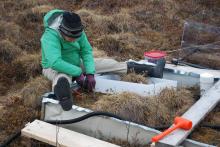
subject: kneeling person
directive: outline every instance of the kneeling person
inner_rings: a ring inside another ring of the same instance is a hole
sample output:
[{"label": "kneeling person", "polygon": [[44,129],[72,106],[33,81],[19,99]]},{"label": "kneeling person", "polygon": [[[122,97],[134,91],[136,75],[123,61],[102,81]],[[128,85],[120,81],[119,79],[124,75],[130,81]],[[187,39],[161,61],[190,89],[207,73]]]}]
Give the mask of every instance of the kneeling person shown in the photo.
[{"label": "kneeling person", "polygon": [[[88,91],[92,92],[95,87],[95,80],[94,76],[95,70],[94,60],[91,46],[84,31],[79,15],[69,12],[62,10],[53,10],[44,15],[44,26],[45,30],[41,38],[42,58],[43,75],[52,81],[52,88],[61,105],[63,109],[67,111],[71,109],[73,104],[70,89],[70,85],[73,79],[82,87],[86,87]],[[83,74],[81,67],[82,63],[85,69],[85,74]]]}]

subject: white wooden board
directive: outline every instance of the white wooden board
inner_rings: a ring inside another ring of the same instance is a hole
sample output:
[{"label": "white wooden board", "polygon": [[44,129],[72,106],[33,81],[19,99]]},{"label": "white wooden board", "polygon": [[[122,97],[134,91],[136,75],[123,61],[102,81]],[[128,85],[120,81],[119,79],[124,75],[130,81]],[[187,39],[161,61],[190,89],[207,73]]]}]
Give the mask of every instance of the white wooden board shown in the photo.
[{"label": "white wooden board", "polygon": [[67,129],[59,127],[59,128],[56,126],[39,120],[35,120],[35,121],[29,124],[21,131],[23,136],[29,137],[55,146],[57,145],[60,147],[119,147],[119,146],[103,141],[97,139],[77,132],[71,131]]}]

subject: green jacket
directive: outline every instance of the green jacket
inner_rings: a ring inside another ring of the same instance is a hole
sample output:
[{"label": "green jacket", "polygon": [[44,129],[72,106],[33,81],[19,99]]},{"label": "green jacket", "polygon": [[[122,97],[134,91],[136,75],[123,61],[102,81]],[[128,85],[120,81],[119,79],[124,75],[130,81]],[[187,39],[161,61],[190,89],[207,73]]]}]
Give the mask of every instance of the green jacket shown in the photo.
[{"label": "green jacket", "polygon": [[81,61],[82,61],[85,68],[86,75],[87,74],[94,74],[95,72],[94,60],[93,55],[92,48],[90,44],[84,31],[83,32],[81,37],[77,39],[73,42],[68,42],[64,40],[58,30],[59,25],[62,20],[62,13],[65,11],[56,9],[47,13],[44,17],[44,26],[45,30],[41,38],[42,58],[42,64],[43,68],[51,68],[59,72],[64,73],[65,73],[74,77],[79,76],[82,72],[81,67],[80,69]]}]

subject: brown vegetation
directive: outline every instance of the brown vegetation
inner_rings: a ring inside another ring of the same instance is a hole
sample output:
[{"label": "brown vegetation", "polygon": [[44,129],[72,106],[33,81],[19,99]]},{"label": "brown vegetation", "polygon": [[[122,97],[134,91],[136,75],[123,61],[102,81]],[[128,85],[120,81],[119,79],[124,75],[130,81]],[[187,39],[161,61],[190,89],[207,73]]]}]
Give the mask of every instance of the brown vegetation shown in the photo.
[{"label": "brown vegetation", "polygon": [[194,103],[193,96],[189,91],[185,89],[184,89],[177,90],[179,91],[166,89],[161,92],[159,96],[151,97],[142,97],[138,95],[133,93],[125,92],[121,94],[109,95],[105,95],[101,97],[99,97],[99,99],[92,107],[93,110],[97,110],[111,112],[132,121],[144,124],[150,126],[164,125],[168,125],[172,123],[174,117],[182,115],[190,106]]},{"label": "brown vegetation", "polygon": [[[211,68],[216,69],[218,69],[219,71],[220,67],[220,53],[218,52],[215,52],[211,53],[196,53],[190,56],[192,57],[188,58],[187,59],[188,62],[200,65]],[[205,59],[207,60],[204,60]]]},{"label": "brown vegetation", "polygon": [[0,41],[0,61],[3,63],[11,63],[12,61],[12,60],[16,59],[16,58],[20,53],[21,55],[21,49],[14,44],[8,40],[4,40]]},{"label": "brown vegetation", "polygon": [[216,145],[216,146],[220,146],[220,133],[219,131],[208,128],[204,128],[202,127],[197,129],[193,132],[195,133],[192,133],[191,137],[196,140],[202,142],[209,144]]},{"label": "brown vegetation", "polygon": [[123,81],[136,83],[140,83],[147,84],[148,82],[147,77],[144,77],[146,76],[139,74],[134,73],[136,72],[130,72],[132,73],[125,74],[121,76],[121,80]]},{"label": "brown vegetation", "polygon": [[32,54],[28,55],[21,55],[20,57],[13,61],[13,65],[17,67],[16,69],[17,69],[16,73],[14,73],[17,78],[17,80],[22,81],[26,81],[32,77],[35,77],[41,74],[42,70],[40,63],[41,59],[41,56],[38,54]]},{"label": "brown vegetation", "polygon": [[1,119],[0,120],[0,126],[1,130],[0,141],[1,142],[6,139],[6,137],[13,134],[20,129],[24,127],[25,124],[37,118],[40,118],[40,111],[39,106],[41,105],[41,101],[40,99],[43,93],[50,91],[50,82],[43,77],[38,77],[28,82],[30,83],[28,83],[20,92],[18,92],[4,96],[4,100],[1,100],[3,111],[1,111],[2,115]]},{"label": "brown vegetation", "polygon": [[21,91],[21,96],[23,99],[24,105],[35,109],[40,107],[41,105],[41,96],[45,93],[51,91],[51,82],[46,79],[43,77],[37,77],[37,78],[30,80],[24,87]]},{"label": "brown vegetation", "polygon": [[1,39],[5,39],[6,41],[6,39],[14,43],[18,40],[19,40],[22,35],[21,34],[21,30],[20,26],[13,22],[1,21],[0,22],[0,37]]}]

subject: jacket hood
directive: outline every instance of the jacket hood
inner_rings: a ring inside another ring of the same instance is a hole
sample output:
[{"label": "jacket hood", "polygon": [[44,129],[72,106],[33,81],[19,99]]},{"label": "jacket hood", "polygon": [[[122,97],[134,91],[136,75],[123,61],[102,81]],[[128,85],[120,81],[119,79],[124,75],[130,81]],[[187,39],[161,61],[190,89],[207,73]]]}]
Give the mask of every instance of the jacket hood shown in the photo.
[{"label": "jacket hood", "polygon": [[44,16],[43,22],[44,24],[45,29],[46,28],[48,27],[56,30],[56,26],[57,28],[60,24],[62,20],[62,15],[64,11],[64,10],[55,9],[50,11]]}]

